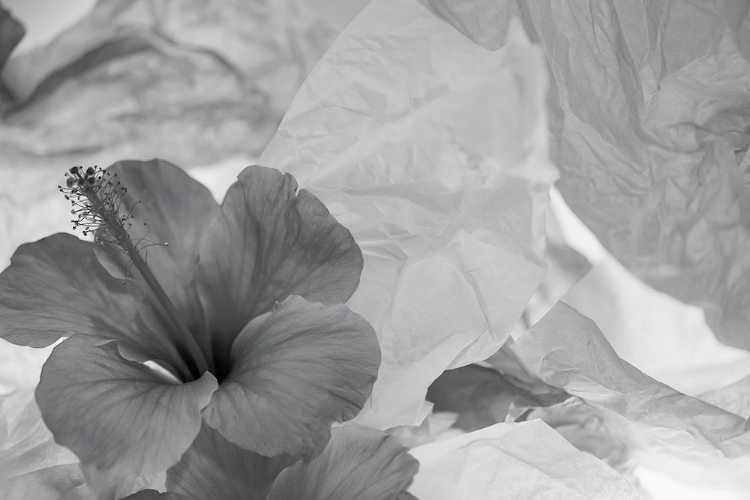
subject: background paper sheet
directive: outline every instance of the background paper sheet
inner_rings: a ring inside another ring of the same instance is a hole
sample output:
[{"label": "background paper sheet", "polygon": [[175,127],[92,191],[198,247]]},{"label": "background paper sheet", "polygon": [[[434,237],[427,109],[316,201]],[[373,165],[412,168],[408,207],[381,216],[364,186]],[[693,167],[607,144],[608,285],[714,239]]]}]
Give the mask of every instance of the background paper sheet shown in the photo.
[{"label": "background paper sheet", "polygon": [[639,2],[568,0],[543,1],[429,0],[438,13],[481,45],[492,49],[503,45],[510,17],[519,16],[531,40],[544,46],[551,73],[551,89],[548,100],[552,137],[552,156],[562,175],[557,186],[573,210],[618,260],[649,285],[704,309],[708,323],[722,342],[750,349],[750,223],[750,157],[748,153],[750,122],[750,27],[747,1],[697,2],[678,0]]},{"label": "background paper sheet", "polygon": [[360,424],[383,428],[418,423],[425,414],[423,402],[428,385],[445,369],[484,359],[501,347],[547,270],[544,258],[544,214],[550,186],[557,174],[548,161],[544,100],[546,80],[541,51],[530,45],[519,27],[511,31],[507,48],[494,52],[480,47],[417,1],[373,0],[343,32],[306,80],[258,163],[294,173],[300,184],[321,198],[337,218],[352,231],[366,258],[360,286],[349,305],[373,324],[381,342],[383,361],[370,403],[358,419]]}]

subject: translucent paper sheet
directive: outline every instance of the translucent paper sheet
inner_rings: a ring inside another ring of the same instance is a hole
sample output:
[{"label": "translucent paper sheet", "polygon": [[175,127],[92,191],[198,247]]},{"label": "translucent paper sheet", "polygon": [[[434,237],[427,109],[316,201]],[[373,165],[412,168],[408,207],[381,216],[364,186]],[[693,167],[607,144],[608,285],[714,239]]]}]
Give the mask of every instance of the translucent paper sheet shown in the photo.
[{"label": "translucent paper sheet", "polygon": [[78,459],[71,451],[56,444],[51,433],[44,425],[38,408],[34,400],[33,390],[20,390],[12,395],[0,397],[0,490],[4,499],[56,500],[62,498],[85,498],[79,494],[85,491],[84,478],[78,466]]},{"label": "translucent paper sheet", "polygon": [[[626,269],[600,244],[589,230],[572,214],[559,193],[552,190],[550,207],[559,223],[561,240],[581,253],[593,266],[581,279],[557,298],[572,306],[595,322],[619,356],[650,376],[681,392],[695,397],[733,384],[750,373],[750,352],[720,343],[706,323],[702,308],[682,302],[645,284]],[[551,307],[543,309],[530,302],[529,307],[538,321]],[[548,253],[555,234],[548,229]],[[722,398],[727,402],[728,392],[724,390]]]},{"label": "translucent paper sheet", "polygon": [[750,418],[750,377],[746,377],[734,383],[721,388],[706,392],[700,395],[700,399],[725,410],[747,419]]},{"label": "translucent paper sheet", "polygon": [[694,396],[729,385],[750,374],[750,352],[719,343],[706,323],[703,311],[698,307],[685,304],[644,284],[625,269],[607,252],[587,275],[565,295],[563,300],[595,322],[619,356],[650,376],[684,393]]},{"label": "translucent paper sheet", "polygon": [[430,4],[447,20],[484,47],[497,48],[503,44],[510,18],[518,15],[531,39],[544,46],[553,80],[548,101],[552,128],[553,158],[562,172],[558,187],[575,213],[590,227],[608,250],[630,270],[654,287],[704,309],[708,323],[722,342],[750,349],[750,252],[750,189],[750,158],[748,154],[750,118],[750,28],[747,1],[705,2],[674,1],[632,2],[572,0],[499,2],[488,0],[430,0]]},{"label": "translucent paper sheet", "polygon": [[735,492],[750,491],[750,433],[746,432],[746,422],[744,418],[678,392],[645,375],[617,356],[594,323],[566,304],[560,303],[510,348],[530,373],[550,385],[560,388],[598,408],[598,414],[610,432],[631,450],[634,463],[645,470],[653,471],[691,485]]},{"label": "translucent paper sheet", "polygon": [[375,0],[349,25],[317,65],[290,106],[278,132],[260,158],[259,163],[294,173],[300,184],[321,198],[340,222],[349,228],[364,252],[365,266],[361,283],[349,305],[371,322],[379,336],[384,359],[370,403],[359,417],[360,424],[383,428],[419,422],[425,416],[424,396],[430,383],[445,369],[486,358],[504,343],[528,300],[544,276],[544,211],[556,170],[546,160],[545,79],[542,52],[530,45],[520,27],[510,30],[507,47],[494,53],[478,46],[418,1]]},{"label": "translucent paper sheet", "polygon": [[[96,496],[86,483],[86,474],[79,465],[78,459],[72,451],[56,443],[52,434],[44,424],[39,408],[34,398],[34,390],[20,389],[12,394],[0,396],[0,490],[3,500],[90,500]],[[135,477],[131,476],[121,478],[113,493],[115,498],[123,498],[142,489],[164,489],[165,473],[152,476]]]},{"label": "translucent paper sheet", "polygon": [[590,454],[578,451],[559,434],[540,420],[523,423],[501,423],[472,433],[417,447],[410,452],[420,461],[420,471],[409,491],[418,498],[434,500],[493,500],[582,499],[639,500],[648,498],[607,465]]}]

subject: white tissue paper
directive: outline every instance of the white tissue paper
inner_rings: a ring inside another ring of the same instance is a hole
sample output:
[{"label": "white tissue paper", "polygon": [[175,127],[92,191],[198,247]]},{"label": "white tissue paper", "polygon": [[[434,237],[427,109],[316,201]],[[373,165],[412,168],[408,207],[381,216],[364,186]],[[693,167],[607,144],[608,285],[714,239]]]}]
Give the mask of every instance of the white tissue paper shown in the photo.
[{"label": "white tissue paper", "polygon": [[605,253],[604,258],[564,296],[563,300],[596,323],[619,356],[650,376],[684,393],[695,396],[730,385],[750,374],[750,352],[722,344],[716,338],[706,323],[703,310],[698,307],[683,303],[646,285],[630,273],[609,254]]},{"label": "white tissue paper", "polygon": [[747,149],[750,144],[750,4],[745,0],[714,2],[668,1],[640,2],[569,0],[532,1],[456,0],[429,0],[430,5],[480,45],[495,49],[503,44],[510,18],[519,17],[532,41],[543,45],[552,77],[549,98],[552,156],[561,173],[558,188],[571,208],[620,262],[653,287],[704,310],[707,322],[721,342],[750,350],[750,224],[750,156]]},{"label": "white tissue paper", "polygon": [[233,154],[259,154],[275,131],[283,113],[309,71],[335,37],[336,32],[298,0],[278,0],[270,2],[247,2],[236,0],[112,0],[98,2],[89,14],[44,46],[10,59],[2,76],[19,101],[17,108],[0,123],[0,160],[23,160],[26,166],[42,167],[53,162],[92,161],[103,167],[121,159],[162,157],[182,166],[211,163]]},{"label": "white tissue paper", "polygon": [[[593,320],[620,357],[648,375],[685,394],[698,396],[720,390],[723,404],[732,404],[730,397],[732,392],[741,406],[743,395],[736,385],[733,390],[727,387],[750,374],[750,352],[720,343],[706,323],[703,310],[696,306],[684,303],[645,284],[621,265],[569,209],[558,192],[552,189],[550,207],[559,225],[558,238],[550,228],[549,216],[547,233],[550,273],[557,267],[549,255],[554,241],[571,246],[593,265],[580,280],[552,297],[555,302],[562,300]],[[553,307],[548,298],[542,308],[530,303],[529,307],[537,321]],[[576,268],[568,264],[565,269]]]},{"label": "white tissue paper", "polygon": [[464,435],[416,447],[410,451],[420,462],[420,470],[408,492],[420,499],[439,500],[524,500],[561,499],[644,500],[648,497],[602,461],[587,453],[579,451],[540,419],[522,423],[501,423]]},{"label": "white tissue paper", "polygon": [[550,186],[558,174],[547,158],[547,129],[544,104],[546,81],[542,52],[530,44],[519,25],[509,31],[507,47],[493,52],[476,45],[418,1],[374,0],[349,24],[304,83],[258,163],[293,173],[301,185],[321,198],[336,218],[351,230],[365,256],[361,285],[349,304],[378,331],[384,360],[370,400],[357,423],[381,428],[418,424],[430,408],[423,403],[427,388],[443,370],[487,358],[503,344],[547,270],[544,255],[544,214]]},{"label": "white tissue paper", "polygon": [[86,491],[83,476],[78,466],[77,457],[68,449],[56,444],[52,435],[42,421],[40,412],[34,400],[33,390],[23,389],[9,395],[0,396],[0,493],[3,499],[12,500],[32,499],[37,500],[57,500],[61,498],[84,498],[81,493]]},{"label": "white tissue paper", "polygon": [[739,493],[750,491],[750,432],[746,432],[746,419],[742,417],[680,393],[649,377],[619,358],[594,323],[566,304],[560,303],[510,348],[531,374],[549,385],[560,388],[590,404],[611,433],[630,450],[632,463],[636,468],[635,472],[646,471],[646,475],[655,473],[695,487]]}]

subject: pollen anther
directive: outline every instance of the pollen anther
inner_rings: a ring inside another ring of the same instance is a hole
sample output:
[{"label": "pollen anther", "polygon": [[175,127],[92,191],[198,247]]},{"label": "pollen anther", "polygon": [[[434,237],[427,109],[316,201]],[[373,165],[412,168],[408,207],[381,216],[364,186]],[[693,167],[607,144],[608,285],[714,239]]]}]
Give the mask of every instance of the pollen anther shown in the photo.
[{"label": "pollen anther", "polygon": [[74,166],[66,174],[66,187],[59,186],[59,190],[65,194],[66,199],[70,200],[73,207],[72,214],[77,217],[71,221],[75,228],[84,227],[84,235],[95,234],[97,240],[122,246],[123,240],[129,238],[126,230],[125,225],[131,214],[124,215],[120,213],[121,199],[118,195],[123,189],[116,180],[116,176],[102,170],[96,166],[84,169],[79,166]]}]

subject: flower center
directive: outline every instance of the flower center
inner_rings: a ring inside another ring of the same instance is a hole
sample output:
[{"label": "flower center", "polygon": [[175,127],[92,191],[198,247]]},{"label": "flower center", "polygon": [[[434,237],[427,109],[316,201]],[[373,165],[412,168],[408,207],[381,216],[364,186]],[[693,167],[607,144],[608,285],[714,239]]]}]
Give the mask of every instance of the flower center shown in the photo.
[{"label": "flower center", "polygon": [[85,170],[77,165],[66,174],[66,187],[58,186],[59,190],[65,194],[65,198],[71,201],[73,208],[71,212],[76,218],[72,221],[74,230],[82,226],[84,235],[92,234],[99,243],[119,248],[130,258],[130,262],[137,270],[166,314],[173,328],[169,329],[169,334],[180,355],[180,359],[175,361],[182,365],[175,368],[182,373],[183,377],[198,378],[209,368],[200,348],[171,301],[141,255],[138,246],[143,240],[134,243],[128,232],[132,224],[134,204],[125,215],[121,211],[121,197],[128,191],[113,175],[97,167],[90,167]]}]

